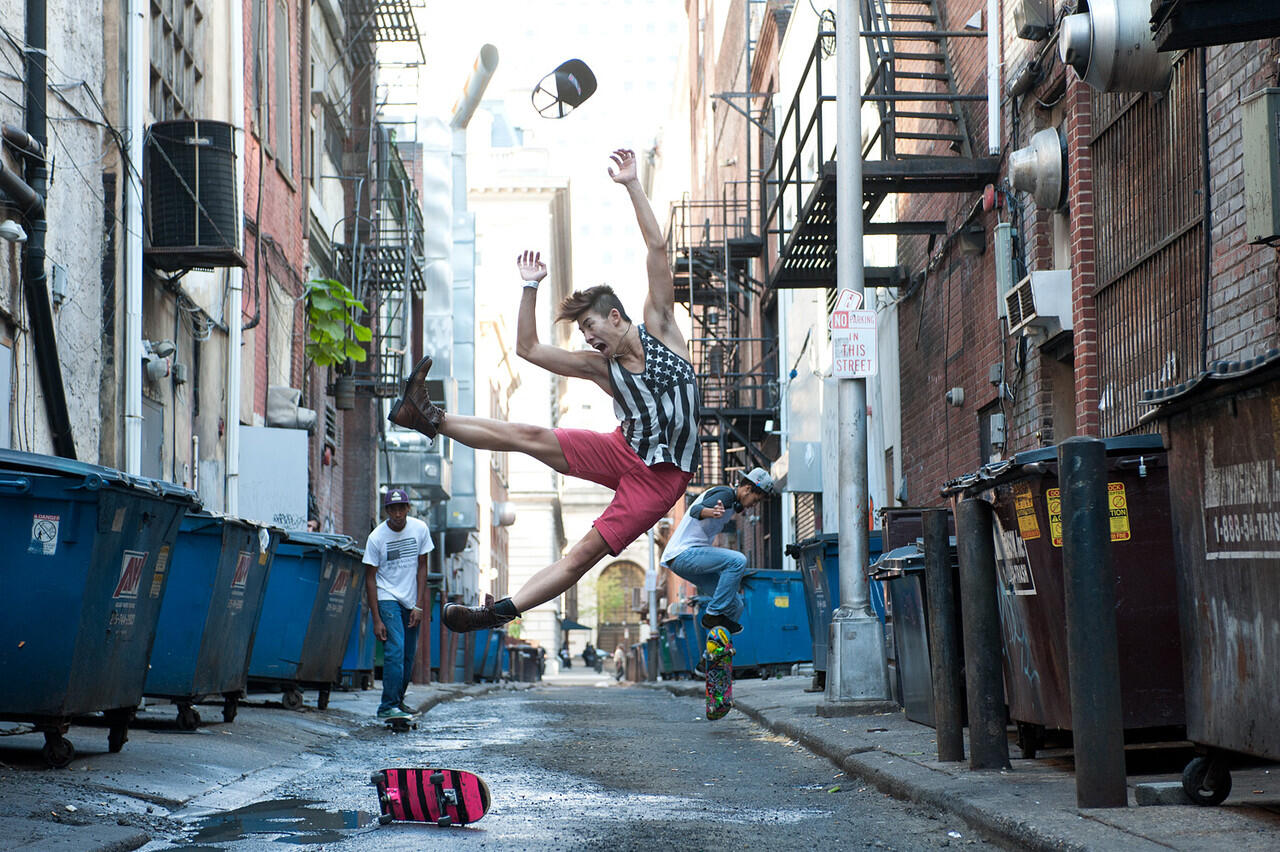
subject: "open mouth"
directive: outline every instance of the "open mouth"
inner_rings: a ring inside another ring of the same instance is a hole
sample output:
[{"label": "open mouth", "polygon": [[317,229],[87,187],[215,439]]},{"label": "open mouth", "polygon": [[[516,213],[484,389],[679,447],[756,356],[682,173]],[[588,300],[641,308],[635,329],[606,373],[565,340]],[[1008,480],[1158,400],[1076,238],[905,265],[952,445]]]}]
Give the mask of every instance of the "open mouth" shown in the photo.
[{"label": "open mouth", "polygon": [[593,348],[602,354],[606,354],[607,347],[604,342],[598,342],[591,344]]}]

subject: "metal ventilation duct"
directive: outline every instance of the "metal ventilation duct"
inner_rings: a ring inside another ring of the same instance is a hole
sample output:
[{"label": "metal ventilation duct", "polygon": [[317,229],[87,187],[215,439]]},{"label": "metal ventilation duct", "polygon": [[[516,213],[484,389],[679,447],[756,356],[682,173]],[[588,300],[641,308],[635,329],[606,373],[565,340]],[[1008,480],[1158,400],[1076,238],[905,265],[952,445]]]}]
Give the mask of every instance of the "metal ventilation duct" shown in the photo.
[{"label": "metal ventilation duct", "polygon": [[1010,180],[1015,189],[1032,194],[1037,206],[1052,210],[1059,209],[1065,201],[1066,177],[1066,158],[1064,145],[1057,131],[1051,128],[1040,131],[1033,135],[1028,146],[1011,152],[1009,163]]},{"label": "metal ventilation duct", "polygon": [[1167,88],[1172,72],[1172,55],[1159,53],[1149,23],[1150,7],[1146,0],[1093,0],[1087,4],[1081,4],[1082,12],[1064,17],[1059,36],[1059,52],[1064,63],[1071,65],[1088,85],[1103,92],[1133,92],[1160,91]]}]

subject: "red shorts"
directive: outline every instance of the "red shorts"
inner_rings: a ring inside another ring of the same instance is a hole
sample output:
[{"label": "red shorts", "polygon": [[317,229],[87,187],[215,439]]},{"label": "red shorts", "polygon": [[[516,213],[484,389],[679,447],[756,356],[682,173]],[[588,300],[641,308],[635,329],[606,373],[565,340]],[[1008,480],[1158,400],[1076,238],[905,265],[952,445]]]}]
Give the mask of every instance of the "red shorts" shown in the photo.
[{"label": "red shorts", "polygon": [[555,434],[568,463],[570,475],[606,486],[615,491],[615,496],[606,510],[593,524],[615,556],[664,517],[684,494],[693,475],[667,462],[649,467],[626,442],[620,429],[611,434],[579,429],[554,429]]}]

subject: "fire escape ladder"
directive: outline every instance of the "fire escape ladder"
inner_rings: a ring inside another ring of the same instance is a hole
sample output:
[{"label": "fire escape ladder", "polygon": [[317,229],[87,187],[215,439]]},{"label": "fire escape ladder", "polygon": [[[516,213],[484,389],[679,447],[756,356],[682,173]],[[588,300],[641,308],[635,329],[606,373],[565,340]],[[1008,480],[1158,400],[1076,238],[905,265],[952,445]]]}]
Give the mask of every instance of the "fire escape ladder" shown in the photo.
[{"label": "fire escape ladder", "polygon": [[695,489],[728,482],[734,473],[758,465],[768,467],[771,462],[758,448],[765,436],[764,424],[778,416],[775,339],[753,336],[753,316],[765,291],[764,284],[750,274],[750,263],[761,255],[762,239],[753,230],[759,214],[746,181],[726,183],[718,200],[701,201],[685,198],[672,206],[668,235],[668,253],[675,283],[676,301],[687,308],[693,321],[689,351],[699,379],[702,397],[700,432],[704,445],[701,467],[691,487]]},{"label": "fire escape ladder", "polygon": [[[879,120],[862,142],[864,234],[873,235],[910,235],[946,233],[945,221],[872,221],[888,198],[899,193],[970,193],[998,179],[999,158],[974,156],[964,103],[986,101],[986,94],[964,94],[957,83],[948,48],[950,39],[986,38],[980,25],[948,29],[939,0],[860,0],[862,30],[870,71],[863,86],[862,102],[876,104]],[[836,267],[836,127],[824,127],[824,117],[833,118],[836,95],[829,83],[824,87],[823,68],[832,60],[837,22],[824,17],[797,89],[777,131],[775,151],[766,169],[767,206],[764,231],[777,245],[777,260],[769,275],[770,288],[826,288],[834,286]],[[897,286],[899,275],[868,269],[866,286]]]}]

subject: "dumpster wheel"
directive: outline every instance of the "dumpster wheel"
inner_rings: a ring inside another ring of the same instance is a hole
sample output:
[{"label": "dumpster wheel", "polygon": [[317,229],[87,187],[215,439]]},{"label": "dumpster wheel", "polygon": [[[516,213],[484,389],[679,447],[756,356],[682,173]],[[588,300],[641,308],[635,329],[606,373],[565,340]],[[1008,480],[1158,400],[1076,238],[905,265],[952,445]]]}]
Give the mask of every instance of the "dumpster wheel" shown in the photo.
[{"label": "dumpster wheel", "polygon": [[45,731],[45,743],[42,749],[42,757],[50,768],[63,768],[70,764],[75,755],[74,745],[59,732]]},{"label": "dumpster wheel", "polygon": [[236,717],[238,709],[239,696],[234,693],[224,694],[224,702],[222,712],[222,716],[224,723],[232,723]]},{"label": "dumpster wheel", "polygon": [[184,704],[179,706],[177,721],[179,729],[185,731],[196,730],[200,725],[202,720],[197,710],[191,704]]},{"label": "dumpster wheel", "polygon": [[1183,771],[1182,780],[1183,788],[1187,795],[1195,804],[1205,806],[1216,806],[1225,800],[1231,791],[1232,784],[1230,774],[1225,762],[1219,758],[1198,756],[1191,760]]},{"label": "dumpster wheel", "polygon": [[300,710],[303,706],[303,696],[302,691],[294,687],[285,690],[282,694],[282,704],[286,709],[295,710]]},{"label": "dumpster wheel", "polygon": [[110,753],[119,753],[128,739],[127,731],[128,731],[127,725],[115,725],[109,728],[108,737],[108,745]]}]

